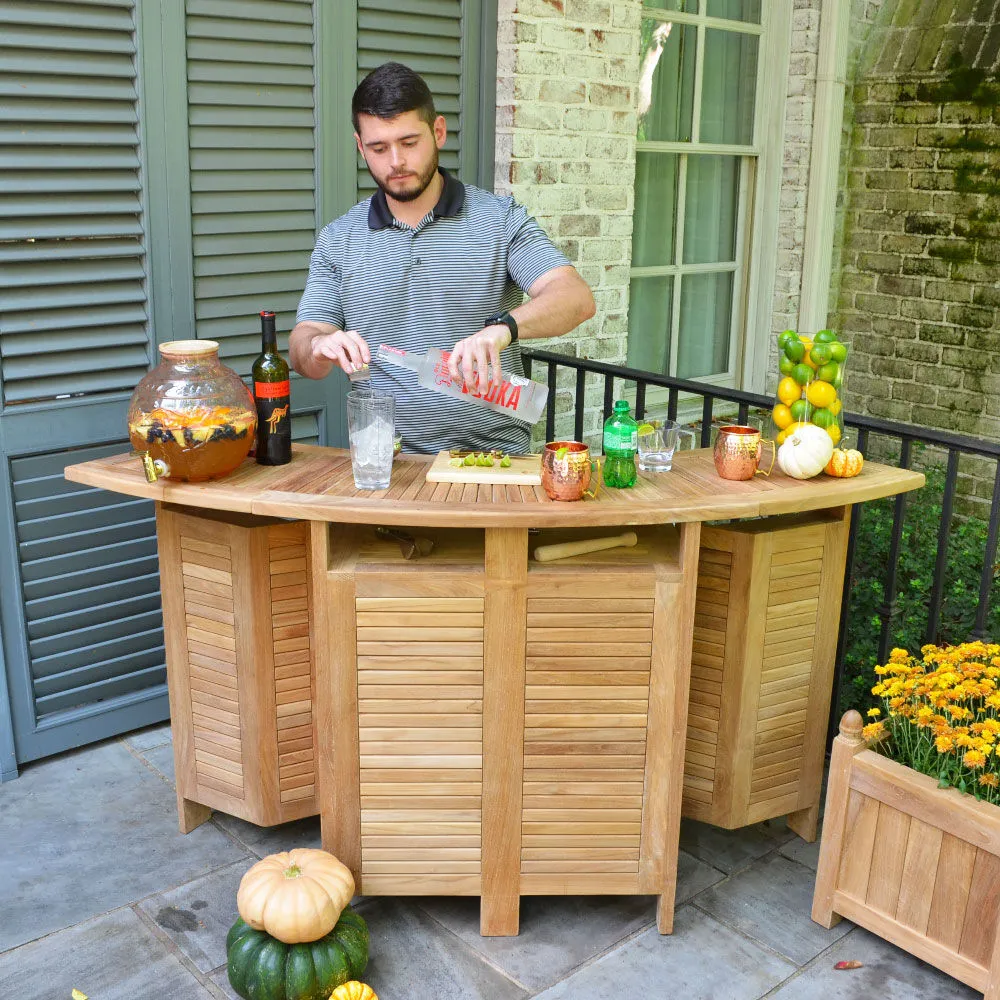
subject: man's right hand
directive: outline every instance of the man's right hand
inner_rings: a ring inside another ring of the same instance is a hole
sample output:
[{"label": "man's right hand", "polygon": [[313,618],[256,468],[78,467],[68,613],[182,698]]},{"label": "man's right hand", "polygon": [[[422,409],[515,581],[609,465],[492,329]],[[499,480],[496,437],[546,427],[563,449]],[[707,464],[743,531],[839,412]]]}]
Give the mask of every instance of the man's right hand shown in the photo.
[{"label": "man's right hand", "polygon": [[346,374],[350,374],[370,362],[370,348],[357,331],[342,331],[330,325],[311,322],[304,322],[296,325],[290,337],[290,351],[293,367],[301,374],[310,378],[323,378],[334,365],[339,366]]}]

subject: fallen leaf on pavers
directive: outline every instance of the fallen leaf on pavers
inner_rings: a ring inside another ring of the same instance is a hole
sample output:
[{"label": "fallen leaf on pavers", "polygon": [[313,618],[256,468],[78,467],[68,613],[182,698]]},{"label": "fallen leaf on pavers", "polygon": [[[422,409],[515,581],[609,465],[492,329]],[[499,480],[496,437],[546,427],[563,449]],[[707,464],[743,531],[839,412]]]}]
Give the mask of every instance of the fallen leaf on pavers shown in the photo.
[{"label": "fallen leaf on pavers", "polygon": [[851,970],[858,969],[863,967],[863,963],[856,960],[847,960],[843,961],[839,961],[832,967],[836,970]]},{"label": "fallen leaf on pavers", "polygon": [[89,1000],[88,996],[81,991],[73,987],[71,994],[71,1000]]}]

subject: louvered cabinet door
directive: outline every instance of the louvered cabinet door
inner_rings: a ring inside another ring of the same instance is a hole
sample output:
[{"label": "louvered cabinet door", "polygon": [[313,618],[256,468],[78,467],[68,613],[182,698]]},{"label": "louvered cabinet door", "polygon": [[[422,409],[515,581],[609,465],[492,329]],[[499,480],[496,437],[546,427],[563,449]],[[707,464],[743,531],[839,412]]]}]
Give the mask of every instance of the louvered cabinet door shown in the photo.
[{"label": "louvered cabinet door", "polygon": [[316,813],[316,766],[307,524],[208,512],[193,513],[163,505],[157,515],[178,800],[218,809],[260,825],[269,826]]},{"label": "louvered cabinet door", "polygon": [[[650,571],[637,567],[627,580],[621,573],[602,579],[596,568],[588,567],[586,582],[577,581],[581,571],[557,567],[529,575],[527,615],[521,862],[521,893],[637,893],[642,826],[649,686],[653,633],[654,582]],[[608,597],[587,596],[593,588],[604,591]]]},{"label": "louvered cabinet door", "polygon": [[814,837],[841,602],[850,508],[703,528],[700,553],[686,752],[683,814],[731,829],[786,814],[807,839]]},{"label": "louvered cabinet door", "polygon": [[481,891],[483,812],[484,612],[483,532],[412,530],[435,539],[435,550],[429,558],[407,563],[395,542],[379,540],[369,528],[363,528],[355,578],[356,647],[360,802],[360,861],[362,894],[478,895]]}]

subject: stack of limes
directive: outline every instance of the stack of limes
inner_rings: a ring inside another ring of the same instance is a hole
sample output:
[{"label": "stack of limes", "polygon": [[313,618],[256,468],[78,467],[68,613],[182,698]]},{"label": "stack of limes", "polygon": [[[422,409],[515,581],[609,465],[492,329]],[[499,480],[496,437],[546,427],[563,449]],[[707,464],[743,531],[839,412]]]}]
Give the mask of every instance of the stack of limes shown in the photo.
[{"label": "stack of limes", "polygon": [[849,351],[832,330],[821,330],[811,337],[787,330],[778,335],[780,379],[777,390],[777,401],[771,413],[776,429],[776,440],[779,445],[801,426],[811,423],[825,430],[836,446],[843,436],[843,409],[840,393],[843,381],[843,367]]}]

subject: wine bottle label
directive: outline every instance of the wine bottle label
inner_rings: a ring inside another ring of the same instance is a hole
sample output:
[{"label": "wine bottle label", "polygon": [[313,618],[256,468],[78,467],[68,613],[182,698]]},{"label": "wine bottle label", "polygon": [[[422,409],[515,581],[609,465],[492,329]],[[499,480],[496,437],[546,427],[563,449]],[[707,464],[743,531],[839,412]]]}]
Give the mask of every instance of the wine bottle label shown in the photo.
[{"label": "wine bottle label", "polygon": [[257,399],[273,399],[287,397],[290,395],[290,380],[286,380],[279,382],[254,382],[254,394]]},{"label": "wine bottle label", "polygon": [[290,391],[289,380],[273,383],[254,382],[259,430],[258,434],[281,435],[290,433]]}]

